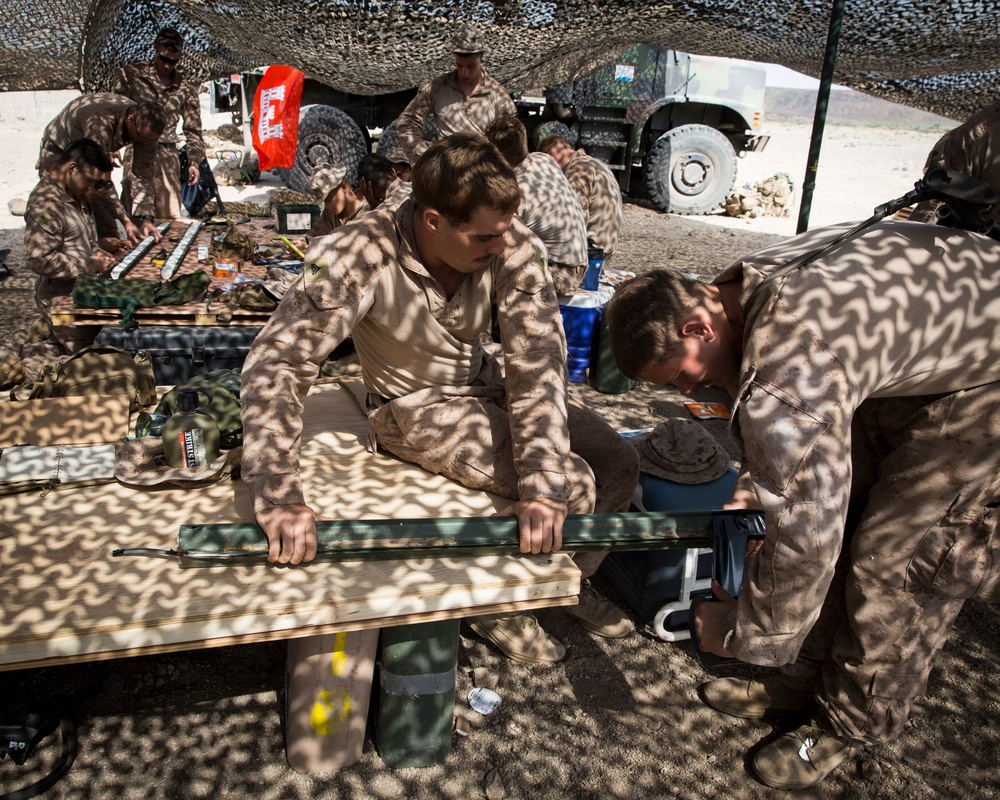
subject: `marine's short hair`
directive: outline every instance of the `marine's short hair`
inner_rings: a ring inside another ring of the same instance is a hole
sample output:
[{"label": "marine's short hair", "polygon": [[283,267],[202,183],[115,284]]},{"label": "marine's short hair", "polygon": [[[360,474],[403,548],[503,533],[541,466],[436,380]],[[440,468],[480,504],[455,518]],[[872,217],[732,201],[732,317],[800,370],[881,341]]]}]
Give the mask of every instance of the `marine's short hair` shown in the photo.
[{"label": "marine's short hair", "polygon": [[134,120],[137,127],[146,128],[150,129],[157,137],[162,134],[166,126],[166,117],[161,107],[151,102],[140,102],[134,108]]},{"label": "marine's short hair", "polygon": [[154,40],[154,48],[163,48],[171,51],[182,52],[184,41],[179,31],[171,27],[165,27],[160,30]]},{"label": "marine's short hair", "polygon": [[538,144],[538,151],[546,153],[560,144],[570,147],[573,147],[564,137],[558,134],[551,134],[542,138]]},{"label": "marine's short hair", "polygon": [[529,151],[527,134],[524,124],[514,115],[507,112],[496,117],[486,128],[485,133],[488,140],[496,147],[511,166],[516,167],[527,157]]},{"label": "marine's short hair", "polygon": [[379,154],[374,153],[364,156],[359,162],[357,168],[357,174],[359,180],[363,178],[372,183],[381,180],[388,180],[390,181],[394,179],[393,166],[392,162],[384,156]]},{"label": "marine's short hair", "polygon": [[620,286],[605,308],[604,315],[607,321],[611,353],[620,371],[629,378],[637,379],[649,365],[670,360],[682,353],[681,324],[690,312],[704,305],[709,293],[709,286],[672,270],[655,270],[640,275]]},{"label": "marine's short hair", "polygon": [[102,172],[111,172],[114,166],[108,154],[101,145],[89,138],[82,138],[70,142],[59,157],[57,164],[61,166],[73,162],[81,167]]},{"label": "marine's short hair", "polygon": [[484,206],[505,214],[515,214],[521,204],[520,192],[514,171],[492,144],[480,134],[457,133],[432,145],[417,161],[413,168],[412,181],[412,195],[419,209],[433,208],[439,212],[453,225],[468,223],[479,208]]}]

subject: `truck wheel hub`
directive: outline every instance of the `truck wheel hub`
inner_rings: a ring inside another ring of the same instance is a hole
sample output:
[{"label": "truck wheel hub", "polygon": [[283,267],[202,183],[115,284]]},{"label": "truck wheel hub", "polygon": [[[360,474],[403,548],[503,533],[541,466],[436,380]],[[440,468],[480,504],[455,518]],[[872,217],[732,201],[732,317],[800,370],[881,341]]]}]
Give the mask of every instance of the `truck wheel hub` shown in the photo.
[{"label": "truck wheel hub", "polygon": [[672,182],[674,187],[679,193],[690,196],[698,194],[704,190],[710,182],[712,167],[711,161],[705,156],[701,154],[686,154],[679,158],[672,172]]}]

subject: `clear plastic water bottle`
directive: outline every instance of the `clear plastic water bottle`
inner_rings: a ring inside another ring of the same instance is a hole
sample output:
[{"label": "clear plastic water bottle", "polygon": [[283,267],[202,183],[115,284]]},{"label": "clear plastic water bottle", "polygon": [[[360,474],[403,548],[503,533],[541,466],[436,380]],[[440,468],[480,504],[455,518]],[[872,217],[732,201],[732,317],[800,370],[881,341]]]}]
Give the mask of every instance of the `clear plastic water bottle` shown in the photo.
[{"label": "clear plastic water bottle", "polygon": [[603,268],[605,255],[602,248],[592,247],[588,249],[588,267],[585,275],[584,284],[584,289],[590,291],[595,291],[599,289],[601,276]]}]

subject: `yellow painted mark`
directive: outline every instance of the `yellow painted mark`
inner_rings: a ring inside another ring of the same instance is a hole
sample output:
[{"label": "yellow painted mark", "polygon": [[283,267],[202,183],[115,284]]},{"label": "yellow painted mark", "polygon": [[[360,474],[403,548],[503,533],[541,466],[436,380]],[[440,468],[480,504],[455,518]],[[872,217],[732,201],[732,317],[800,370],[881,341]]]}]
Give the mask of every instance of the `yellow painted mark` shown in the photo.
[{"label": "yellow painted mark", "polygon": [[350,695],[346,692],[321,690],[318,694],[310,713],[310,726],[318,735],[325,736],[331,735],[350,718],[352,705]]},{"label": "yellow painted mark", "polygon": [[335,638],[331,664],[331,671],[334,676],[338,676],[342,675],[347,661],[346,645],[347,633],[336,633]]}]

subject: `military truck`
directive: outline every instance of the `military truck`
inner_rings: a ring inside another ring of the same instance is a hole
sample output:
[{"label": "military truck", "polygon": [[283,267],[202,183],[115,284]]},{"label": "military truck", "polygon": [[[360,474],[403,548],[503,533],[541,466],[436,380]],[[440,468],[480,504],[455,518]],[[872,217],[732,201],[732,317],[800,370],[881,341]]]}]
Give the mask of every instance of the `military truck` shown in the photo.
[{"label": "military truck", "polygon": [[[765,68],[737,60],[693,55],[639,44],[620,54],[613,62],[580,79],[543,90],[541,97],[514,93],[512,97],[534,147],[545,135],[556,133],[611,166],[625,195],[647,196],[662,211],[681,214],[706,214],[716,209],[734,188],[738,156],[764,149],[769,137],[762,134]],[[394,120],[416,93],[416,89],[375,96],[350,95],[307,78],[303,92],[296,165],[279,173],[289,187],[305,192],[312,167],[327,159],[347,164],[349,177],[378,134],[377,152],[384,153],[398,143]],[[244,122],[263,71],[240,75],[239,100],[232,112],[236,125]],[[432,141],[437,135],[431,119],[423,134]]]}]

